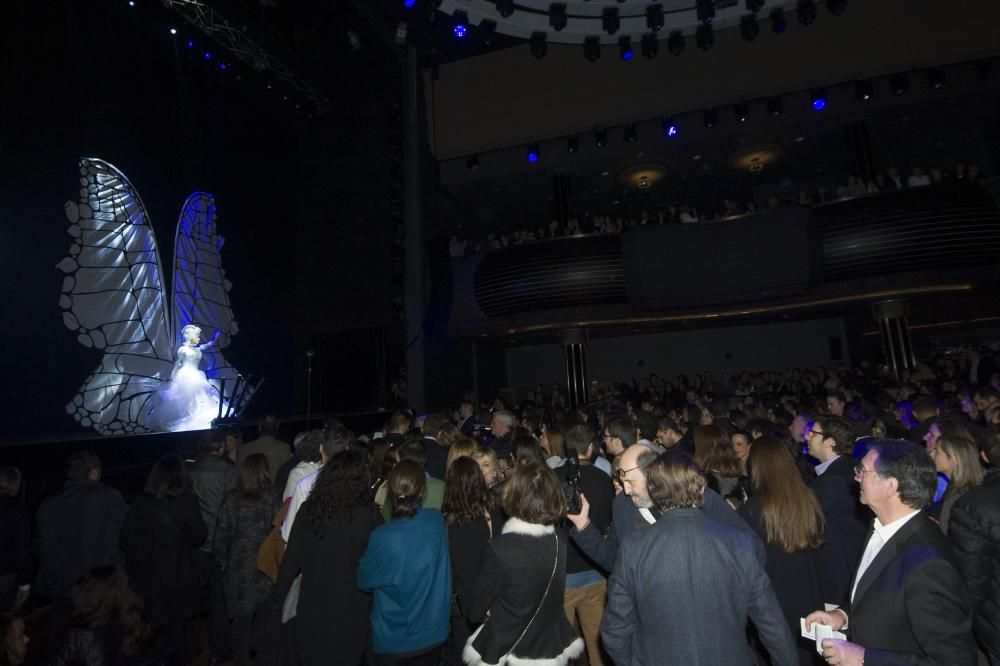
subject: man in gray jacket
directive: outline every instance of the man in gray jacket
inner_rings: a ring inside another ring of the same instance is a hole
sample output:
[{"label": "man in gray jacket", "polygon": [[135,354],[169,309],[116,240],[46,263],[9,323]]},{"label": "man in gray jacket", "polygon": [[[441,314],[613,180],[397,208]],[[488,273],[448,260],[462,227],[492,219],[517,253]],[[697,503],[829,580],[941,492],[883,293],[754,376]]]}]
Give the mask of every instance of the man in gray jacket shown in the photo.
[{"label": "man in gray jacket", "polygon": [[608,602],[600,630],[605,648],[617,665],[675,663],[691,666],[752,665],[757,662],[744,634],[748,618],[752,622],[773,666],[795,666],[798,660],[794,642],[763,566],[755,554],[753,539],[748,533],[713,521],[701,510],[706,481],[699,467],[683,453],[666,452],[646,468],[647,491],[661,517],[647,529],[632,532],[621,544],[608,586]]}]

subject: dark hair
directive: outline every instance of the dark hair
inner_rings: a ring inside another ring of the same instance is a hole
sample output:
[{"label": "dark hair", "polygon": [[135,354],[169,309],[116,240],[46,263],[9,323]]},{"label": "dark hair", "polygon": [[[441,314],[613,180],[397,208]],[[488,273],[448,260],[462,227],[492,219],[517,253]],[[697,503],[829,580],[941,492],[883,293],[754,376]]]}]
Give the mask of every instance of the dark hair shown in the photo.
[{"label": "dark hair", "polygon": [[347,449],[350,444],[350,439],[348,431],[342,427],[338,428],[334,427],[324,431],[321,446],[322,455],[329,460],[338,453]]},{"label": "dark hair", "polygon": [[760,501],[767,542],[779,546],[784,552],[789,553],[816,548],[822,543],[825,523],[823,512],[819,502],[799,475],[795,460],[783,442],[775,437],[765,436],[754,441],[748,458],[754,497]]},{"label": "dark hair", "polygon": [[657,431],[666,431],[671,430],[679,435],[682,434],[681,428],[673,418],[665,416],[658,419],[657,424]]},{"label": "dark hair", "polygon": [[252,502],[257,500],[271,489],[272,483],[267,457],[260,452],[246,457],[239,467],[235,492],[237,500]]},{"label": "dark hair", "polygon": [[703,470],[716,473],[723,477],[730,478],[739,476],[742,470],[729,436],[722,428],[716,425],[702,426],[692,425],[694,448],[694,459]]},{"label": "dark hair", "polygon": [[409,414],[402,412],[396,412],[388,419],[386,426],[386,432],[396,432],[399,430],[403,430],[404,432],[410,428],[412,423],[412,419]]},{"label": "dark hair", "polygon": [[514,464],[508,473],[502,494],[502,505],[505,512],[511,517],[535,524],[553,525],[565,517],[567,508],[561,484],[553,471],[544,463],[528,460]]},{"label": "dark hair", "polygon": [[449,422],[448,416],[438,413],[430,413],[425,419],[422,425],[421,431],[423,435],[436,438],[436,437],[442,426]]},{"label": "dark hair", "polygon": [[450,422],[445,422],[439,428],[435,436],[439,445],[448,449],[464,437],[464,436],[456,425]]},{"label": "dark hair", "polygon": [[530,436],[519,436],[512,441],[511,448],[511,458],[518,461],[525,460],[533,460],[545,464],[545,454],[536,440]]},{"label": "dark hair", "polygon": [[478,464],[474,459],[462,456],[453,461],[446,474],[444,495],[442,510],[447,525],[455,527],[485,521],[493,502]]},{"label": "dark hair", "polygon": [[321,459],[320,451],[323,441],[323,431],[315,429],[307,432],[296,442],[295,448],[296,454],[301,461],[308,462],[319,462]]},{"label": "dark hair", "polygon": [[199,456],[211,454],[217,454],[223,447],[226,434],[223,430],[213,428],[206,432],[203,436],[199,438],[197,446],[197,453]]},{"label": "dark hair", "polygon": [[391,508],[391,514],[393,518],[411,517],[415,515],[424,498],[426,491],[426,479],[423,466],[414,460],[402,459],[389,474],[387,493]]},{"label": "dark hair", "polygon": [[301,523],[315,530],[327,524],[346,525],[354,520],[355,511],[367,507],[371,502],[367,461],[362,453],[350,449],[335,455],[320,469],[314,486],[296,518],[295,524]]},{"label": "dark hair", "polygon": [[822,438],[831,438],[835,442],[834,451],[837,455],[851,455],[856,437],[854,429],[850,422],[843,418],[830,416],[819,417],[815,422],[822,428]]},{"label": "dark hair", "polygon": [[655,440],[657,429],[657,420],[650,414],[645,412],[641,412],[637,415],[635,423],[636,428],[643,439],[651,441]]},{"label": "dark hair", "polygon": [[185,461],[177,454],[168,454],[158,459],[154,464],[148,476],[144,489],[145,493],[157,499],[163,499],[176,497],[191,491],[192,483],[186,467]]},{"label": "dark hair", "polygon": [[367,453],[369,478],[372,484],[381,478],[386,456],[390,448],[388,442],[383,438],[375,438],[369,443]]},{"label": "dark hair", "polygon": [[73,585],[71,595],[74,609],[71,618],[71,626],[98,631],[110,655],[122,654],[132,656],[141,653],[150,634],[149,628],[141,619],[142,602],[129,586],[127,574],[117,566],[99,566],[93,568]]},{"label": "dark hair", "polygon": [[260,418],[258,422],[258,430],[261,435],[266,435],[273,436],[278,433],[279,423],[275,416],[269,414]]},{"label": "dark hair", "polygon": [[610,420],[605,424],[605,429],[612,437],[620,439],[624,449],[636,443],[636,429],[627,419],[618,417]]},{"label": "dark hair", "polygon": [[20,491],[22,476],[18,468],[11,466],[0,466],[0,495],[16,496]]},{"label": "dark hair", "polygon": [[417,463],[422,469],[426,464],[426,450],[424,444],[419,436],[414,435],[406,437],[399,447],[398,451],[398,455],[400,462],[407,460]]},{"label": "dark hair", "polygon": [[937,485],[937,479],[935,466],[925,447],[903,440],[875,440],[869,444],[869,451],[875,451],[878,455],[874,467],[878,476],[884,479],[893,478],[897,480],[900,500],[906,505],[917,510],[924,508],[932,499]]},{"label": "dark hair", "polygon": [[570,426],[565,432],[564,437],[565,448],[572,448],[581,453],[585,453],[588,447],[594,444],[595,438],[594,430],[587,425],[580,424]]},{"label": "dark hair", "polygon": [[679,508],[701,507],[704,500],[703,496],[707,481],[701,469],[693,459],[681,452],[668,450],[646,464],[644,470],[649,498],[660,513]]},{"label": "dark hair", "polygon": [[101,469],[101,463],[97,454],[91,451],[81,451],[74,454],[67,460],[66,467],[66,475],[70,480],[79,481],[86,480],[92,471]]},{"label": "dark hair", "polygon": [[995,426],[979,444],[981,450],[985,455],[991,466],[995,468],[1000,466],[1000,428]]}]

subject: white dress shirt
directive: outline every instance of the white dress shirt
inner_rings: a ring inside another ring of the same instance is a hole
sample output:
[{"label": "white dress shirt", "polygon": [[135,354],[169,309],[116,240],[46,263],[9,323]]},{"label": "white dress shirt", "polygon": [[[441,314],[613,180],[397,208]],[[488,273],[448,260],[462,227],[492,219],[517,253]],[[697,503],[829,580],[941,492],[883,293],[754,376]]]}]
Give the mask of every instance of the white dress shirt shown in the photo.
[{"label": "white dress shirt", "polygon": [[814,470],[817,476],[820,476],[841,456],[837,455],[832,458],[815,466]]},{"label": "white dress shirt", "polygon": [[291,471],[285,486],[282,497],[282,502],[292,496],[298,483],[302,478],[311,474],[319,470],[323,466],[320,461],[311,462],[307,461],[301,461]]},{"label": "white dress shirt", "polygon": [[288,511],[281,527],[281,534],[286,543],[288,542],[293,525],[298,511],[302,505],[308,498],[315,484],[319,474],[318,470],[301,478],[296,485],[291,497]]},{"label": "white dress shirt", "polygon": [[877,517],[874,521],[874,530],[867,544],[855,578],[851,593],[851,601],[853,602],[858,583],[883,547],[903,526],[919,513],[919,509],[914,511],[884,526]]}]

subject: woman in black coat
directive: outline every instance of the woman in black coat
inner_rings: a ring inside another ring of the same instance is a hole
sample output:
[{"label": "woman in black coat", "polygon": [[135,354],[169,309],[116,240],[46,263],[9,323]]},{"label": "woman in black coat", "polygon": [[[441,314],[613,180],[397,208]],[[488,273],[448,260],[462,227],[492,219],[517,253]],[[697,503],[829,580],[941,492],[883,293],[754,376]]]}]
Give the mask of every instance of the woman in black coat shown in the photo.
[{"label": "woman in black coat", "polygon": [[243,666],[250,663],[249,647],[251,621],[256,610],[269,596],[272,587],[269,578],[257,568],[257,553],[272,528],[272,520],[280,499],[271,484],[267,456],[259,453],[248,456],[240,466],[235,490],[227,494],[220,508],[213,540],[213,555],[223,570],[223,585],[227,612],[232,622],[232,639],[236,666]]},{"label": "woman in black coat", "polygon": [[553,526],[566,515],[566,504],[561,485],[553,471],[543,463],[524,461],[515,464],[509,474],[502,496],[503,507],[508,517],[501,534],[490,542],[467,613],[470,618],[483,623],[468,640],[463,652],[463,661],[471,666],[502,663],[506,661],[528,662],[539,660],[545,663],[566,663],[584,653],[584,642],[572,630],[563,607],[566,570],[567,544]]},{"label": "woman in black coat", "polygon": [[470,457],[461,457],[454,460],[446,473],[445,488],[442,510],[447,528],[448,543],[452,572],[452,594],[458,605],[453,604],[452,629],[448,653],[451,664],[462,664],[461,653],[474,626],[470,620],[467,609],[472,597],[475,581],[493,533],[490,511],[493,502],[478,464]]},{"label": "woman in black coat", "polygon": [[[811,613],[810,608],[823,608],[820,580],[819,548],[822,542],[825,523],[820,504],[798,473],[794,458],[782,441],[767,435],[754,441],[748,455],[753,497],[737,511],[764,542],[767,556],[765,569],[772,582],[776,596],[793,636],[800,636],[799,619]],[[802,666],[823,663],[815,651],[815,644],[796,638],[799,660]]]},{"label": "woman in black coat", "polygon": [[179,659],[184,662],[193,652],[193,636],[186,622],[200,611],[201,583],[195,550],[207,537],[207,530],[202,518],[198,502],[191,490],[191,482],[184,459],[172,453],[157,460],[147,480],[144,493],[135,499],[125,519],[120,538],[120,548],[125,554],[125,569],[133,589],[144,602],[144,620],[160,632],[161,643],[171,640],[175,645]]},{"label": "woman in black coat", "polygon": [[354,666],[361,662],[368,642],[371,596],[358,590],[356,585],[358,563],[367,546],[369,535],[382,521],[374,509],[370,495],[367,459],[363,453],[347,450],[334,456],[321,470],[311,493],[296,517],[279,573],[274,598],[283,603],[297,578],[301,574],[295,618],[290,621],[300,663],[304,666],[325,666],[331,663]]}]

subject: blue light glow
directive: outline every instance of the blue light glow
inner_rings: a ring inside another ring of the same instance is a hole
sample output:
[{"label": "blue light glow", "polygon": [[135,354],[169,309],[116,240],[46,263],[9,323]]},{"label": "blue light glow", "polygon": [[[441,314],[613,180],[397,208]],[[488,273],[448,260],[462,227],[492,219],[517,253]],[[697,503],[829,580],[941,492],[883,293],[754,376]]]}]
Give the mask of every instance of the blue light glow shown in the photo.
[{"label": "blue light glow", "polygon": [[527,153],[527,158],[530,163],[537,163],[539,159],[538,153],[532,150]]},{"label": "blue light glow", "polygon": [[625,51],[621,54],[622,61],[623,60],[627,61],[633,58],[634,52],[630,49]]},{"label": "blue light glow", "polygon": [[416,5],[416,0],[404,0],[402,5],[406,8],[411,8]]},{"label": "blue light glow", "polygon": [[187,43],[187,47],[192,48],[193,48],[194,44],[195,43],[191,40],[190,39]]},{"label": "blue light glow", "polygon": [[462,23],[457,23],[453,28],[453,33],[455,37],[460,39],[465,37],[467,33],[467,26]]},{"label": "blue light glow", "polygon": [[205,52],[204,55],[204,59],[209,60],[212,58],[212,54],[209,52]]},{"label": "blue light glow", "polygon": [[820,111],[826,108],[827,104],[825,98],[821,97],[815,97],[812,102],[812,108],[816,111]]},{"label": "blue light glow", "polygon": [[224,71],[227,70],[228,66],[226,63],[220,63],[219,68]]},{"label": "blue light glow", "polygon": [[669,137],[674,137],[678,134],[678,130],[676,125],[669,125],[666,131],[666,135]]}]

